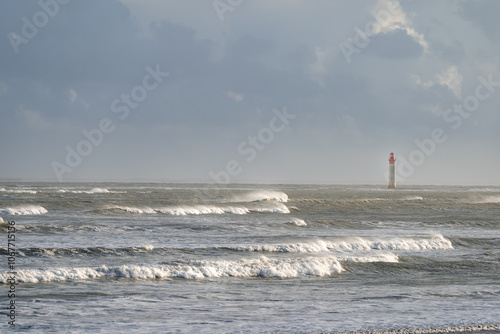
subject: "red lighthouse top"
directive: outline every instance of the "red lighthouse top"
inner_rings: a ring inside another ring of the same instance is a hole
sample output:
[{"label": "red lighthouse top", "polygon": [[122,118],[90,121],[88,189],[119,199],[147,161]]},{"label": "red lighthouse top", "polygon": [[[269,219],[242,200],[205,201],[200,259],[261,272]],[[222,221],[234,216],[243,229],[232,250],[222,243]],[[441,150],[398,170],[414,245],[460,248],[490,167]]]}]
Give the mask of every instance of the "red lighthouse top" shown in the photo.
[{"label": "red lighthouse top", "polygon": [[390,164],[394,164],[396,160],[394,156],[394,152],[393,154],[391,151],[389,161]]}]

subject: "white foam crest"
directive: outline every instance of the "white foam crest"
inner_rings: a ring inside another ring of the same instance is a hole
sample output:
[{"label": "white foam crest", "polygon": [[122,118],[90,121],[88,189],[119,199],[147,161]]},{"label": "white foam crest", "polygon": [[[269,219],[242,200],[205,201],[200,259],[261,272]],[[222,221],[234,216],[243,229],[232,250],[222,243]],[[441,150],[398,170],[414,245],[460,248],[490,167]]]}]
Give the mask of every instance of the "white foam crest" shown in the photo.
[{"label": "white foam crest", "polygon": [[250,212],[269,213],[286,213],[284,214],[290,213],[289,209],[284,204],[280,203],[274,203],[271,205],[267,205],[256,207],[249,208]]},{"label": "white foam crest", "polygon": [[118,210],[123,211],[128,213],[141,214],[154,214],[157,212],[151,208],[147,207],[139,207],[119,206],[112,206],[114,207],[109,207],[106,209],[114,210]]},{"label": "white foam crest", "polygon": [[475,204],[489,204],[500,203],[500,196],[484,196],[480,198],[472,202]]},{"label": "white foam crest", "polygon": [[[175,205],[156,208],[147,207],[125,206],[108,206],[103,209],[108,210],[119,210],[127,213],[138,214],[154,214],[158,213],[177,216],[194,215],[221,214],[236,214],[240,215],[247,214],[251,212],[258,213],[290,213],[289,209],[282,203],[266,203],[265,205],[261,205],[249,207],[241,206],[226,206],[204,205]],[[296,224],[301,224],[298,220]]]},{"label": "white foam crest", "polygon": [[0,188],[0,191],[4,192],[15,193],[22,193],[37,194],[37,191],[24,189],[10,189],[6,190],[5,188]]},{"label": "white foam crest", "polygon": [[230,248],[238,251],[257,252],[279,252],[302,253],[315,253],[332,251],[345,252],[361,251],[384,250],[418,251],[427,250],[442,250],[453,249],[452,242],[441,235],[436,235],[431,238],[398,238],[387,240],[371,240],[358,237],[347,240],[332,241],[318,240],[306,243],[287,244],[275,245],[270,244],[258,245],[250,245],[230,247]]},{"label": "white foam crest", "polygon": [[[16,274],[16,281],[23,283],[54,282],[69,280],[80,280],[102,278],[119,278],[142,279],[169,278],[182,278],[193,279],[227,277],[276,277],[285,278],[305,276],[327,276],[342,272],[344,270],[336,258],[314,258],[292,259],[270,259],[263,256],[259,258],[231,261],[222,260],[216,261],[188,261],[184,263],[156,265],[125,265],[114,267],[102,266],[98,268],[58,268],[42,270],[38,269],[26,270],[18,270]],[[7,283],[9,272],[1,272],[0,277],[0,283]]]},{"label": "white foam crest", "polygon": [[234,196],[232,199],[233,202],[251,202],[263,201],[288,202],[288,195],[283,192],[267,190],[262,190],[260,191],[254,191],[244,194]]},{"label": "white foam crest", "polygon": [[409,201],[420,201],[425,199],[421,196],[409,196],[407,197],[406,197],[402,200]]},{"label": "white foam crest", "polygon": [[[109,193],[113,193],[115,192],[110,192],[108,189],[104,188],[93,188],[90,190],[72,190],[71,193],[80,194],[100,194]],[[58,191],[61,192],[67,192],[67,190],[62,190],[62,189]]]},{"label": "white foam crest", "polygon": [[287,223],[298,226],[307,226],[307,223],[302,219],[294,217],[290,217],[289,221]]},{"label": "white foam crest", "polygon": [[10,207],[4,208],[0,208],[0,213],[2,214],[15,215],[37,215],[44,214],[48,212],[44,207],[37,205],[24,205],[20,206]]},{"label": "white foam crest", "polygon": [[390,263],[397,263],[399,262],[399,258],[396,254],[390,253],[386,253],[384,254],[369,255],[359,256],[338,256],[337,259],[341,262],[348,262],[369,263],[377,262]]},{"label": "white foam crest", "polygon": [[0,223],[3,223],[4,221],[2,217],[0,217]]},{"label": "white foam crest", "polygon": [[155,209],[157,212],[165,214],[174,215],[191,215],[214,214],[222,214],[226,213],[237,214],[246,214],[250,212],[247,208],[243,207],[223,206],[201,205],[193,205],[191,206],[185,205],[181,206],[174,206]]}]

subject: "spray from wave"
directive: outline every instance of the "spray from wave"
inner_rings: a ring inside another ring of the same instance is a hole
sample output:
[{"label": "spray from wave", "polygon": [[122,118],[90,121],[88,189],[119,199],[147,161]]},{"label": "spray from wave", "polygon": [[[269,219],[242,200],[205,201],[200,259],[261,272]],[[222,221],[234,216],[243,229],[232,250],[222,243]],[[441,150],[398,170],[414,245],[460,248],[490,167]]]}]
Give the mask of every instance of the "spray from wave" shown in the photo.
[{"label": "spray from wave", "polygon": [[0,214],[13,215],[37,215],[44,214],[48,212],[44,207],[37,205],[21,205],[23,206],[8,207],[4,208],[0,208]]},{"label": "spray from wave", "polygon": [[441,235],[436,235],[431,238],[396,238],[388,240],[382,240],[378,239],[372,240],[364,238],[358,237],[347,240],[327,241],[329,240],[317,240],[305,243],[285,244],[276,244],[250,245],[230,247],[227,248],[237,251],[252,252],[279,252],[302,253],[314,253],[334,251],[345,252],[378,250],[391,251],[397,250],[402,251],[444,250],[453,249],[452,242]]},{"label": "spray from wave", "polygon": [[236,214],[240,215],[247,214],[252,212],[257,213],[290,213],[289,209],[282,203],[266,203],[261,205],[235,206],[196,205],[186,205],[168,206],[156,208],[146,207],[122,206],[109,206],[100,211],[109,212],[119,212],[134,214],[162,214],[178,216],[195,215],[222,214]]},{"label": "spray from wave", "polygon": [[[177,278],[194,279],[228,277],[272,277],[287,278],[305,276],[327,276],[340,273],[344,270],[336,258],[313,258],[291,259],[271,259],[264,256],[258,258],[233,261],[222,260],[214,261],[179,261],[171,263],[165,263],[158,265],[141,265],[103,266],[96,268],[59,268],[42,270],[38,269],[24,270],[17,270],[16,281],[23,283],[54,282],[70,280],[79,280],[107,278],[150,279]],[[6,271],[0,274],[0,283],[7,283],[9,275]]]},{"label": "spray from wave", "polygon": [[1,193],[2,192],[15,193],[24,193],[33,194],[37,194],[37,191],[25,189],[10,189],[0,188]]},{"label": "spray from wave", "polygon": [[230,200],[233,202],[254,202],[267,201],[284,202],[288,202],[288,195],[283,192],[266,190],[260,191],[254,191],[244,194],[236,195]]},{"label": "spray from wave", "polygon": [[104,194],[111,193],[108,189],[104,188],[93,188],[90,190],[75,190],[71,191],[71,193],[80,194]]},{"label": "spray from wave", "polygon": [[292,225],[299,226],[307,226],[307,223],[302,219],[294,217],[291,217],[287,223]]},{"label": "spray from wave", "polygon": [[500,196],[483,196],[479,198],[478,198],[471,203],[475,204],[493,204],[500,203]]}]

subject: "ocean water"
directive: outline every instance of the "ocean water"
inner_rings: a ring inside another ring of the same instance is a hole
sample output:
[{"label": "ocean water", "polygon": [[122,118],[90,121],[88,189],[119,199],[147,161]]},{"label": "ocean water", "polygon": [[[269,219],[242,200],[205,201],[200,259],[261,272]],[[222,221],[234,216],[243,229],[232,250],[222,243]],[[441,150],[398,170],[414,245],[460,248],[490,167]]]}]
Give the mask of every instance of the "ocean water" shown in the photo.
[{"label": "ocean water", "polygon": [[[500,188],[416,186],[390,190],[375,186],[295,185],[231,185],[220,187],[200,184],[102,183],[98,184],[0,183],[1,262],[0,267],[1,315],[0,332],[37,333],[92,333],[156,332],[203,333],[332,332],[383,329],[416,328],[499,323],[500,297]],[[15,223],[16,327],[8,326],[8,299],[7,225],[13,219]]]}]

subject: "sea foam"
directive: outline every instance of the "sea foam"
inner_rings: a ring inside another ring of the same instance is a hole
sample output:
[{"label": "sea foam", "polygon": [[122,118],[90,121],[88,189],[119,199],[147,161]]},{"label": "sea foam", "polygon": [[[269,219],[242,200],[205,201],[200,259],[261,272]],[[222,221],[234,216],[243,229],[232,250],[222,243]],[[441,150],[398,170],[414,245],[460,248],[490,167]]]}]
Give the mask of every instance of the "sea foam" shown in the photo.
[{"label": "sea foam", "polygon": [[48,212],[44,207],[37,205],[21,205],[23,206],[8,207],[4,208],[0,208],[0,213],[2,214],[13,215],[37,215],[44,214]]},{"label": "sea foam", "polygon": [[307,223],[302,219],[294,217],[290,217],[289,221],[287,223],[298,226],[307,226]]},{"label": "sea foam", "polygon": [[72,193],[79,194],[98,194],[111,193],[108,189],[104,188],[93,188],[90,190],[75,190],[71,191]]},{"label": "sea foam", "polygon": [[136,214],[162,214],[179,216],[192,215],[223,214],[236,214],[240,215],[247,214],[251,212],[260,213],[290,213],[289,209],[282,203],[267,203],[260,205],[260,202],[259,205],[240,206],[222,205],[219,206],[215,205],[176,205],[153,208],[145,206],[138,207],[134,206],[108,206],[103,209],[106,211],[115,211]]},{"label": "sea foam", "polygon": [[238,251],[253,252],[279,252],[302,253],[315,253],[333,251],[343,252],[364,251],[379,250],[392,251],[396,250],[405,251],[442,250],[453,249],[452,242],[441,235],[436,235],[431,238],[396,238],[387,240],[375,239],[372,240],[359,237],[351,238],[344,240],[317,240],[309,242],[289,244],[271,244],[251,245],[228,247],[226,248]]},{"label": "sea foam", "polygon": [[491,204],[500,203],[500,196],[484,196],[472,202],[475,204]]},{"label": "sea foam", "polygon": [[237,195],[232,198],[231,202],[252,202],[267,201],[284,202],[288,202],[288,195],[283,192],[267,190],[262,190],[260,191],[254,191],[244,194]]},{"label": "sea foam", "polygon": [[[155,279],[162,278],[177,278],[194,279],[228,277],[273,277],[286,278],[306,276],[327,276],[340,273],[344,270],[336,258],[315,258],[289,259],[271,259],[264,256],[258,258],[233,261],[222,260],[214,261],[184,261],[177,263],[168,263],[156,265],[139,265],[103,266],[96,268],[55,268],[43,270],[38,269],[24,270],[18,270],[16,274],[16,281],[23,283],[54,282],[70,280],[81,280],[101,278]],[[0,283],[7,283],[9,276],[8,272],[1,272],[0,277]]]}]

